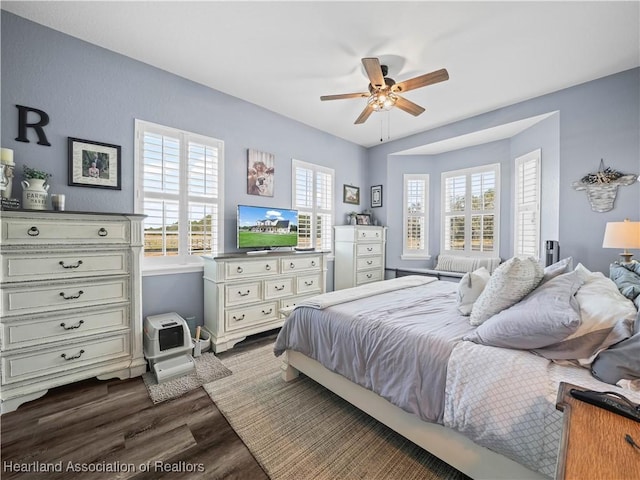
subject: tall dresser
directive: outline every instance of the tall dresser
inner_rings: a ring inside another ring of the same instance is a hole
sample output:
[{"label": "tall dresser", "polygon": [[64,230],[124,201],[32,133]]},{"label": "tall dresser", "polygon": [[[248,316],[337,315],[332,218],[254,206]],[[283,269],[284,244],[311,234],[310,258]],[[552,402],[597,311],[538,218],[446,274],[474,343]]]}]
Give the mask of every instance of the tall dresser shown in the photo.
[{"label": "tall dresser", "polygon": [[1,289],[0,302],[0,365],[1,387],[0,396],[2,413],[13,411],[21,404],[44,395],[50,388],[93,377],[101,379],[130,377],[140,375],[147,369],[142,350],[141,260],[143,246],[142,215],[33,211],[2,211],[0,226]]},{"label": "tall dresser", "polygon": [[384,280],[385,261],[386,227],[357,225],[334,226],[334,250],[335,254],[334,277],[334,290],[339,290],[377,281]]},{"label": "tall dresser", "polygon": [[215,352],[221,352],[229,349],[249,335],[281,327],[284,322],[284,312],[290,309],[303,299],[326,292],[326,252],[274,252],[263,255],[253,256],[245,254],[232,254],[205,258],[204,275],[204,323],[212,338],[212,345]]}]

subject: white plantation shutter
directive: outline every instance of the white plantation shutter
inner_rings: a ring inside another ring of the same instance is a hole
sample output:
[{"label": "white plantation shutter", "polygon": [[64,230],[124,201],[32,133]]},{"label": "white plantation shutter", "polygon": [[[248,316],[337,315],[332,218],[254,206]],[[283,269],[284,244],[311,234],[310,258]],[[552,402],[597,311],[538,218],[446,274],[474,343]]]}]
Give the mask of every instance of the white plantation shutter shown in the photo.
[{"label": "white plantation shutter", "polygon": [[403,257],[424,257],[428,256],[428,217],[428,197],[429,175],[425,174],[406,174],[403,176],[404,188],[404,207],[403,224],[404,228]]},{"label": "white plantation shutter", "polygon": [[442,235],[441,250],[448,253],[497,255],[498,250],[499,230],[498,214],[499,208],[499,163],[485,166],[442,173]]},{"label": "white plantation shutter", "polygon": [[298,217],[299,221],[298,232],[299,237],[298,244],[300,248],[313,248],[330,251],[332,247],[333,201],[334,170],[297,160],[292,160],[293,196],[293,208],[298,210]]},{"label": "white plantation shutter", "polygon": [[514,255],[524,255],[540,258],[540,186],[541,180],[540,163],[540,149],[515,159],[515,203],[514,240]]},{"label": "white plantation shutter", "polygon": [[220,216],[223,143],[218,140],[136,120],[136,212],[147,215],[144,222],[145,262],[150,263],[167,263],[167,257],[173,257],[172,263],[188,263],[190,256],[215,255],[221,251],[221,230],[222,220]]}]

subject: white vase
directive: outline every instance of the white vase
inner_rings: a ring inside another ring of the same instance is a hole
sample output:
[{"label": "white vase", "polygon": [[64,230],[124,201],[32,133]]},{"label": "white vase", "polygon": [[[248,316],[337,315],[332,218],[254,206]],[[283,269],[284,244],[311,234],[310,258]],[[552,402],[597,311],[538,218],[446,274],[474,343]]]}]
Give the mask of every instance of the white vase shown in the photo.
[{"label": "white vase", "polygon": [[22,208],[26,209],[41,210],[47,210],[47,205],[49,184],[45,184],[46,180],[40,179],[28,179],[21,182],[23,189],[23,203]]}]

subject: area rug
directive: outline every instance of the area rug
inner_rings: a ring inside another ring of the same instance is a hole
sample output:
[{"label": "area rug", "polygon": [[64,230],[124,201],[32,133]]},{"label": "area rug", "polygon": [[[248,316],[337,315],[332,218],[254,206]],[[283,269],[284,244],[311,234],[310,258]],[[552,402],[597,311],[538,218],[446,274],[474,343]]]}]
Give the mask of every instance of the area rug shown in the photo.
[{"label": "area rug", "polygon": [[178,397],[200,386],[228,376],[232,373],[212,352],[206,352],[199,357],[195,358],[196,366],[196,372],[159,384],[157,382],[155,376],[152,372],[147,372],[142,376],[150,397],[154,404]]},{"label": "area rug", "polygon": [[424,479],[463,479],[467,477],[318,384],[303,375],[291,382],[284,382],[280,376],[281,359],[273,356],[273,344],[222,359],[233,375],[205,385],[204,388],[272,480],[290,479],[307,480],[364,479],[369,480]]}]

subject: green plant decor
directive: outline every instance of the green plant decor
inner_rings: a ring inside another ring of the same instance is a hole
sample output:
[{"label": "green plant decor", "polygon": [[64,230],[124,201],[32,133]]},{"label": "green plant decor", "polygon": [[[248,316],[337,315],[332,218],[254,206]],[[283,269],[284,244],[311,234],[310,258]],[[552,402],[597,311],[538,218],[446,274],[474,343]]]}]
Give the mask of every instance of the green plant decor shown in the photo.
[{"label": "green plant decor", "polygon": [[23,165],[23,177],[26,179],[39,179],[46,180],[52,176],[52,174],[39,170]]}]

